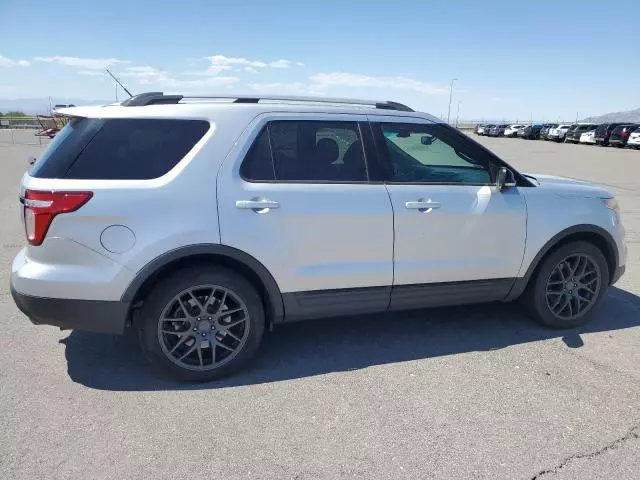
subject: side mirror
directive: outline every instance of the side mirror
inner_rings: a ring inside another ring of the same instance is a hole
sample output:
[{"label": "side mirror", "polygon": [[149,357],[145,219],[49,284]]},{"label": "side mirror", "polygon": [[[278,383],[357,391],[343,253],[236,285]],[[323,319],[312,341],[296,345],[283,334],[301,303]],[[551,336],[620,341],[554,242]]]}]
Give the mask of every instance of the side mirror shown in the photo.
[{"label": "side mirror", "polygon": [[424,135],[422,136],[421,137],[421,144],[424,145],[430,145],[434,142],[435,138],[434,136],[430,135]]},{"label": "side mirror", "polygon": [[506,190],[505,189],[514,187],[517,185],[514,177],[513,172],[505,167],[501,167],[498,172],[496,179],[496,185],[500,191]]}]

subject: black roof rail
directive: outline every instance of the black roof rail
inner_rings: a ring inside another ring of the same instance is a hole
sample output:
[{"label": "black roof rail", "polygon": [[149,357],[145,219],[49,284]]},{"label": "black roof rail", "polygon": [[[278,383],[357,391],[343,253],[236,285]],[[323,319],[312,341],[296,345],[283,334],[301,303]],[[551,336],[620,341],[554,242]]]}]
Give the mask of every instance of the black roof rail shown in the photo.
[{"label": "black roof rail", "polygon": [[232,103],[245,104],[253,104],[258,103],[262,100],[280,101],[284,102],[288,101],[306,103],[352,104],[356,105],[369,106],[380,109],[409,112],[413,112],[414,110],[403,104],[391,101],[373,101],[354,99],[319,97],[284,96],[274,95],[233,95],[229,94],[213,95],[196,95],[192,96],[174,95],[165,95],[161,92],[147,92],[132,97],[122,102],[121,106],[143,106],[159,104],[176,104],[185,99],[193,99],[232,100]]},{"label": "black roof rail", "polygon": [[136,95],[126,100],[121,103],[122,106],[143,106],[159,104],[176,104],[184,97],[181,95],[164,95],[163,92],[148,92]]},{"label": "black roof rail", "polygon": [[374,105],[378,109],[385,109],[392,110],[409,112],[413,112],[414,110],[404,104],[392,101],[387,101],[383,102],[379,102]]}]

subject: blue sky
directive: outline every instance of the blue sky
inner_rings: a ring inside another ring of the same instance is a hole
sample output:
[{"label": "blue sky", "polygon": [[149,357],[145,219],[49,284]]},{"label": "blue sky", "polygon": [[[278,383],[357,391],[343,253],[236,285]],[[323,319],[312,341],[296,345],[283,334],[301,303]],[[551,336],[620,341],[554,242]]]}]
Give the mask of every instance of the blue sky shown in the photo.
[{"label": "blue sky", "polygon": [[452,118],[460,102],[460,118],[567,119],[640,107],[640,64],[637,60],[640,5],[635,0],[529,1],[421,0],[388,1],[324,0],[320,2],[265,0],[228,1],[156,0],[148,6],[129,0],[89,1],[63,0],[59,2],[0,0],[0,98],[33,98],[115,100],[114,84],[101,70],[107,65],[134,92],[157,90],[182,93],[255,92],[311,94],[397,100],[438,116],[447,113],[450,80],[455,77]]}]

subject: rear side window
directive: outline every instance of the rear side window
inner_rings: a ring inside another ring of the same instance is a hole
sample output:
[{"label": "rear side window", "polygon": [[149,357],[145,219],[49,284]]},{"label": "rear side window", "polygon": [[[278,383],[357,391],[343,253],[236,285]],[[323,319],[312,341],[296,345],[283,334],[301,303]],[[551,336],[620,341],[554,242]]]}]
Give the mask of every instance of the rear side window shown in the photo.
[{"label": "rear side window", "polygon": [[173,168],[193,147],[203,136],[209,128],[209,122],[196,120],[158,119],[91,119],[83,118],[74,120],[60,132],[35,164],[30,174],[35,177],[46,178],[90,179],[151,179],[160,177]]},{"label": "rear side window", "polygon": [[352,122],[313,121],[309,120],[295,121],[283,120],[270,122],[263,130],[250,149],[241,166],[240,173],[244,179],[252,181],[267,181],[272,180],[294,182],[367,182],[367,173],[358,123]]}]

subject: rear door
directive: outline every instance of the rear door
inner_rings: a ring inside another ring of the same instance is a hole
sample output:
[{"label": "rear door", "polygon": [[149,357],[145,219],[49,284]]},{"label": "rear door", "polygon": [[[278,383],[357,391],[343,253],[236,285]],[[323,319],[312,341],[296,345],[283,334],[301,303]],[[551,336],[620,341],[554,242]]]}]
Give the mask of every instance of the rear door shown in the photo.
[{"label": "rear door", "polygon": [[493,185],[498,166],[491,163],[492,155],[462,134],[445,125],[414,118],[388,116],[384,117],[370,117],[382,168],[386,173],[386,183],[394,210],[394,285],[390,308],[396,309],[500,299],[506,295],[519,271],[524,252],[526,232],[526,206],[517,187],[501,191]]},{"label": "rear door", "polygon": [[259,116],[247,129],[223,164],[218,176],[219,225],[222,243],[239,249],[253,256],[271,272],[283,295],[286,319],[292,320],[337,314],[358,313],[385,310],[388,305],[393,274],[393,218],[390,200],[384,185],[369,183],[363,135],[371,146],[371,134],[364,115],[318,114],[311,115],[274,113]]}]

